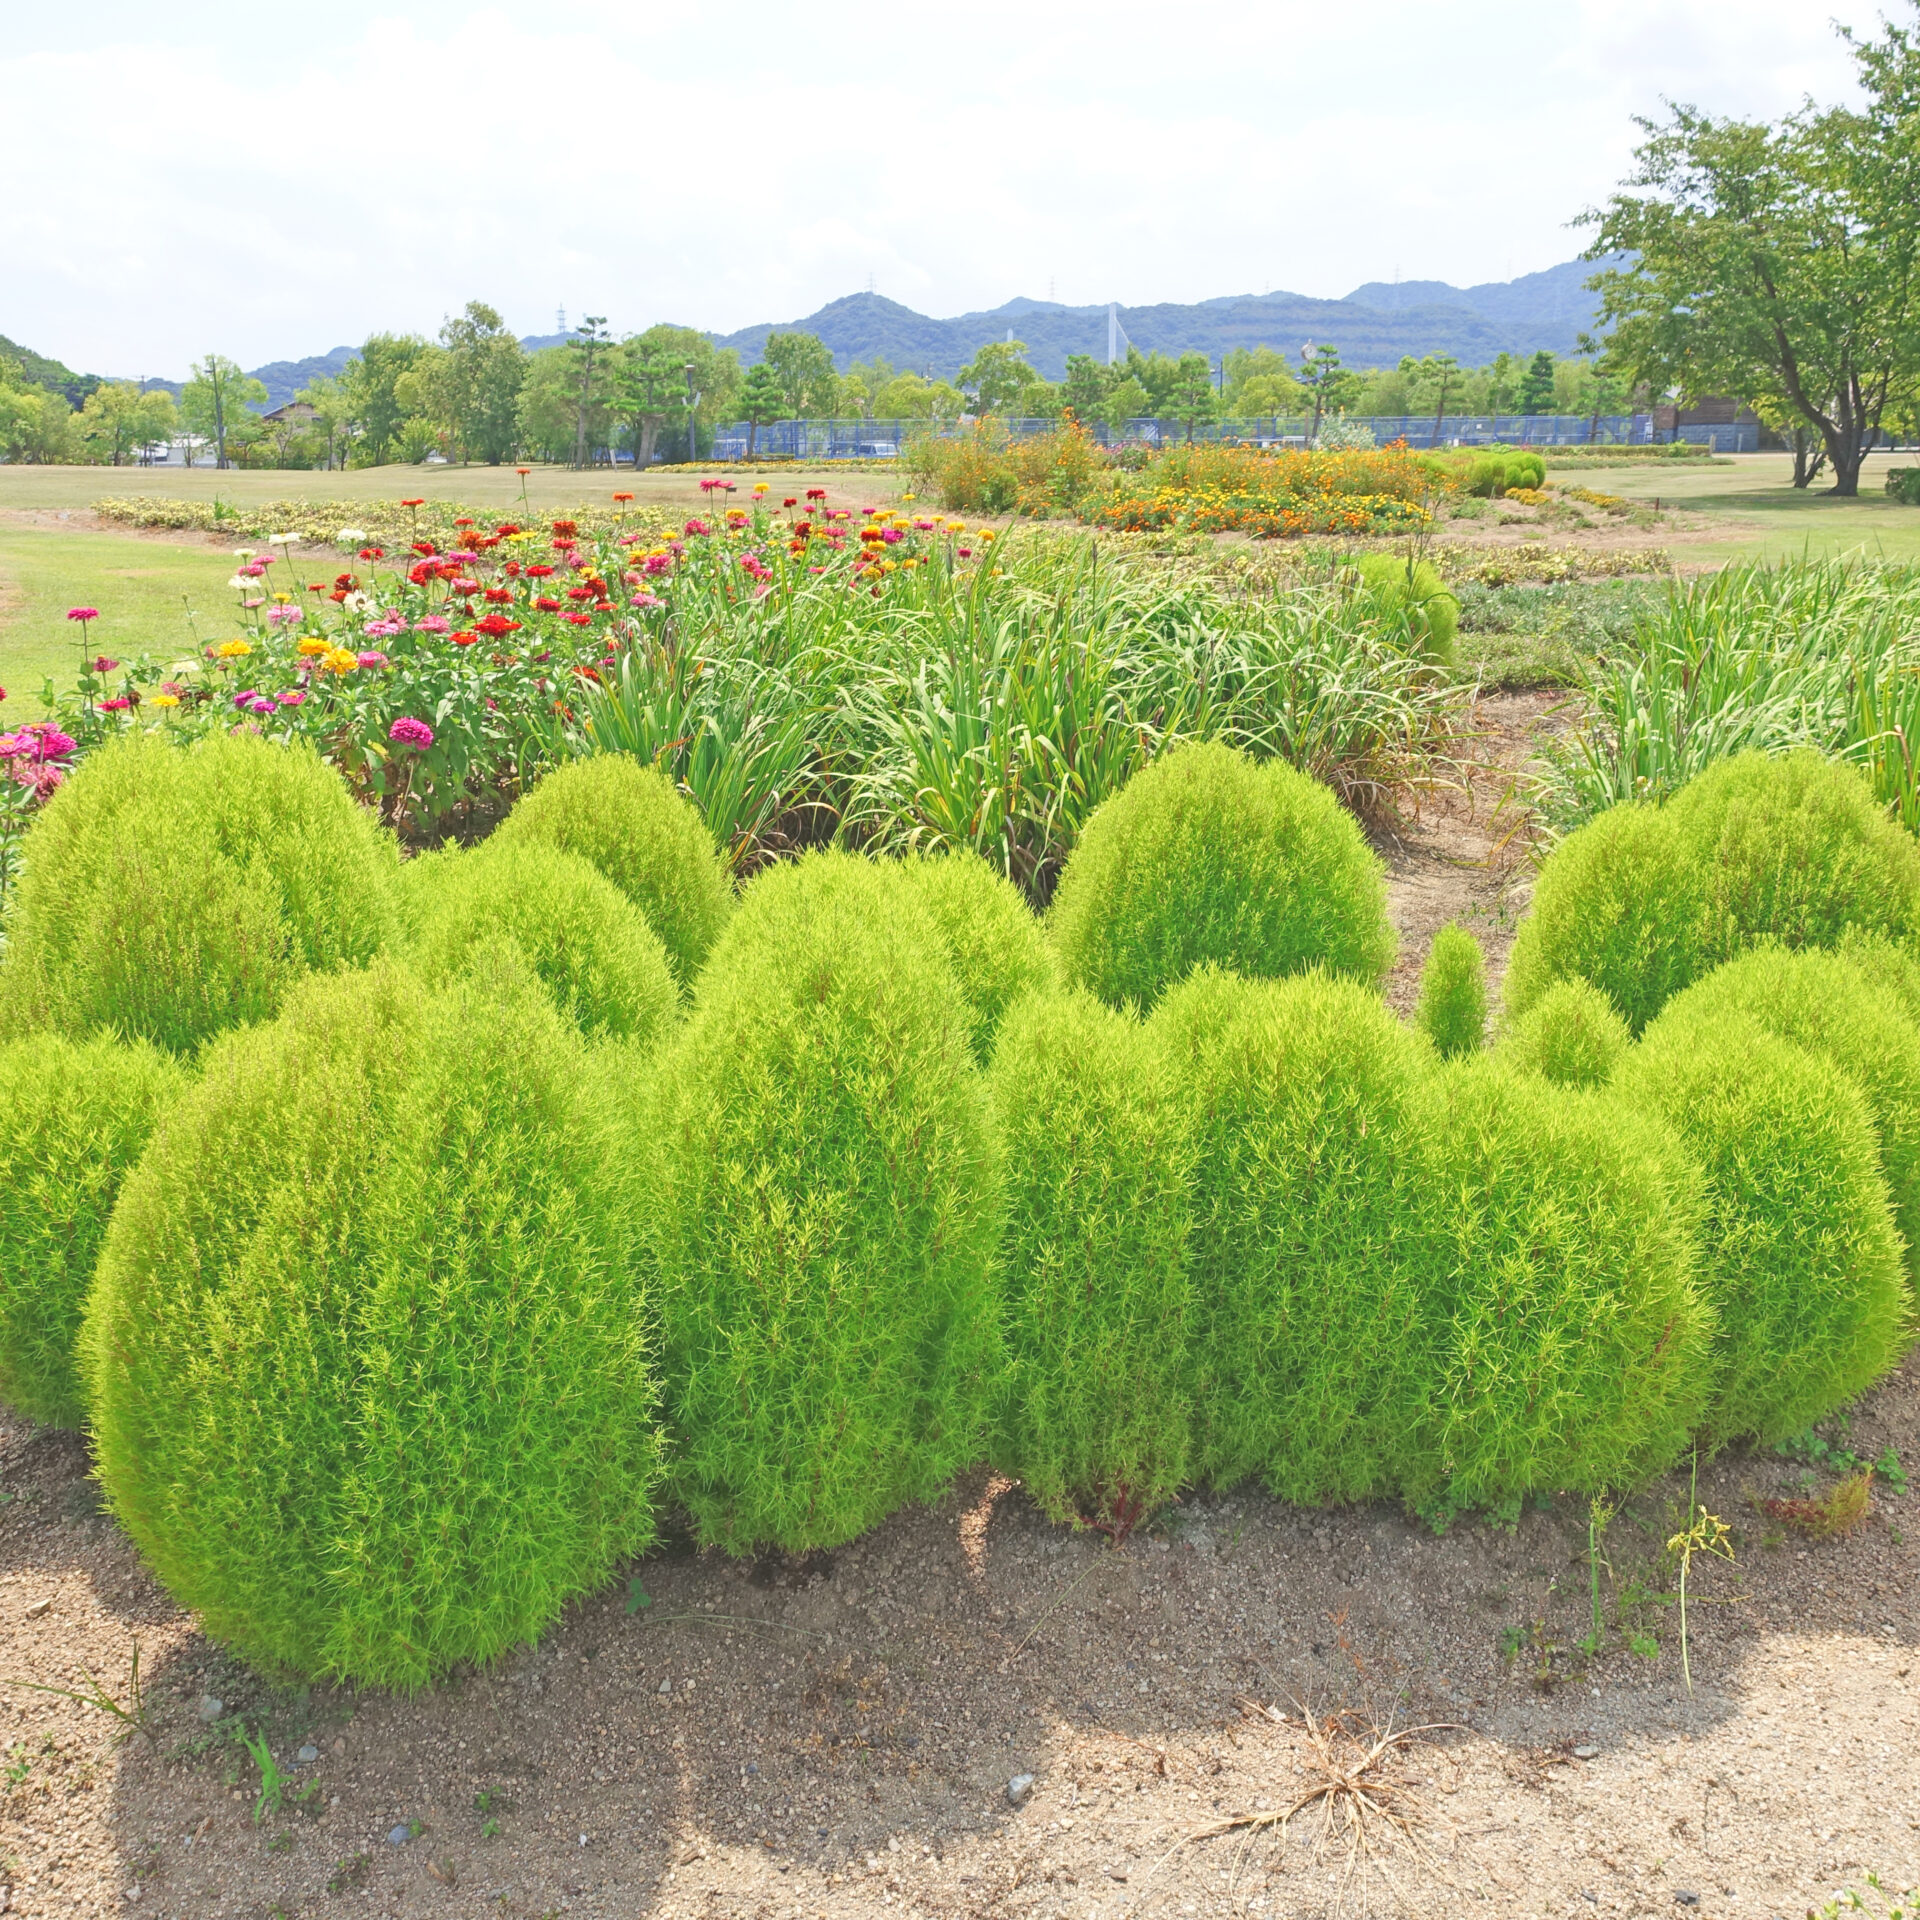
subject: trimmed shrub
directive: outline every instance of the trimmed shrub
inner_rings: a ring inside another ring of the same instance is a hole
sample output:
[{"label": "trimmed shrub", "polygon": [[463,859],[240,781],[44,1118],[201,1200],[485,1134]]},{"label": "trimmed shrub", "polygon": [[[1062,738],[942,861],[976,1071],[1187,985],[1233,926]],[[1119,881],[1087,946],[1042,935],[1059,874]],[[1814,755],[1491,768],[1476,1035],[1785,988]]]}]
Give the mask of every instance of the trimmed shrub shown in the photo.
[{"label": "trimmed shrub", "polygon": [[44,1033],[0,1046],[0,1398],[31,1420],[74,1429],[85,1422],[85,1403],[73,1355],[82,1307],[121,1182],[142,1153],[160,1111],[187,1082],[172,1058],[147,1044],[98,1040],[77,1044]]},{"label": "trimmed shrub", "polygon": [[678,1011],[678,997],[661,941],[629,899],[583,860],[532,840],[497,845],[491,841],[453,860],[436,859],[411,901],[416,914],[410,956],[430,984],[443,983],[464,968],[476,947],[510,938],[561,1011],[589,1038],[620,1038],[645,1045],[667,1031]]},{"label": "trimmed shrub", "polygon": [[1005,1013],[1024,992],[1050,988],[1057,980],[1056,964],[1036,918],[1021,892],[983,859],[969,851],[955,851],[936,858],[911,858],[902,863],[901,872],[931,918],[970,1015],[970,1032],[975,1058],[984,1066],[993,1054],[995,1034]]},{"label": "trimmed shrub", "polygon": [[634,1156],[651,1163],[666,1399],[675,1440],[675,1488],[705,1538],[740,1553],[766,1542],[788,1550],[833,1546],[872,1526],[904,1502],[928,1497],[978,1454],[1000,1358],[994,1259],[1002,1214],[1001,1171],[985,1087],[969,1053],[969,1014],[926,910],[896,864],[818,853],[757,875],[704,971],[691,1016],[660,1062],[649,1140]]},{"label": "trimmed shrub", "polygon": [[1555,1084],[1592,1089],[1606,1085],[1633,1043],[1628,1027],[1607,997],[1584,980],[1572,979],[1553,983],[1506,1029],[1496,1055],[1511,1070],[1533,1073]]},{"label": "trimmed shrub", "polygon": [[1411,630],[1426,658],[1440,665],[1453,664],[1460,609],[1457,597],[1446,587],[1437,569],[1429,561],[1402,559],[1390,554],[1361,555],[1351,561],[1375,602],[1395,612],[1405,611]]},{"label": "trimmed shrub", "polygon": [[1092,814],[1063,873],[1049,922],[1067,975],[1111,1004],[1147,1007],[1204,961],[1251,978],[1278,978],[1318,965],[1333,974],[1377,984],[1392,963],[1396,943],[1386,916],[1383,868],[1328,788],[1281,762],[1255,763],[1216,741],[1177,747],[1140,772]]},{"label": "trimmed shrub", "polygon": [[1883,935],[1848,931],[1834,949],[1850,961],[1875,988],[1893,997],[1908,1018],[1920,1026],[1920,964],[1909,950],[1896,945]]},{"label": "trimmed shrub", "polygon": [[1208,967],[1169,993],[1149,1024],[1166,1046],[1186,1103],[1193,1169],[1192,1334],[1193,1478],[1220,1487],[1256,1474],[1278,1495],[1305,1502],[1367,1498],[1395,1485],[1406,1427],[1426,1372],[1415,1109],[1426,1062],[1422,1046],[1365,987],[1316,974],[1283,982],[1249,982]]},{"label": "trimmed shrub", "polygon": [[0,1012],[13,1027],[46,1026],[76,1038],[107,1031],[186,1053],[227,1028],[272,1017],[288,989],[307,972],[367,964],[392,938],[397,853],[372,817],[310,749],[235,733],[207,736],[185,749],[152,735],[128,735],[91,754],[44,808],[31,830],[10,917]]},{"label": "trimmed shrub", "polygon": [[1701,952],[1701,886],[1695,864],[1668,814],[1651,807],[1625,804],[1606,811],[1561,841],[1538,873],[1531,909],[1518,928],[1503,988],[1508,1013],[1522,1017],[1548,988],[1563,979],[1584,979],[1603,992],[1636,1033],[1670,997],[1706,969]]},{"label": "trimmed shrub", "polygon": [[1880,1163],[1910,1260],[1920,1254],[1920,1032],[1896,996],[1875,985],[1848,956],[1816,950],[1795,951],[1761,949],[1728,962],[1669,1002],[1659,1025],[1746,1016],[1771,1035],[1799,1046],[1837,1067],[1863,1092],[1878,1141]]},{"label": "trimmed shrub", "polygon": [[680,795],[663,773],[623,754],[601,754],[575,761],[550,773],[514,807],[493,838],[507,845],[536,841],[583,858],[628,897],[662,941],[673,977],[683,991],[689,989],[733,906],[727,871],[697,810]]},{"label": "trimmed shrub", "polygon": [[1477,938],[1456,924],[1450,924],[1436,933],[1421,975],[1416,1022],[1444,1059],[1479,1051],[1484,1047],[1487,1004],[1484,957]]},{"label": "trimmed shrub", "polygon": [[1749,1016],[1658,1021],[1623,1063],[1615,1083],[1628,1101],[1667,1120],[1704,1175],[1701,1284],[1717,1314],[1712,1390],[1704,1420],[1715,1437],[1771,1443],[1803,1430],[1873,1383],[1898,1359],[1909,1307],[1900,1249],[1865,1098],[1833,1064],[1771,1034]]},{"label": "trimmed shrub", "polygon": [[1679,990],[1738,952],[1769,942],[1794,947],[1835,947],[1850,930],[1908,941],[1920,927],[1920,846],[1882,814],[1860,774],[1808,749],[1781,755],[1744,754],[1713,764],[1659,810],[1637,805],[1613,808],[1568,837],[1541,870],[1532,912],[1521,927],[1509,973],[1508,1004],[1518,1014],[1556,978],[1584,977],[1607,993],[1637,1032]]},{"label": "trimmed shrub", "polygon": [[641,1297],[611,1254],[596,1153],[576,1089],[586,1050],[510,950],[487,973],[436,995],[395,964],[303,984],[274,1025],[229,1037],[210,1052],[203,1079],[167,1112],[116,1208],[80,1339],[100,1476],[114,1510],[174,1596],[263,1667],[411,1688],[530,1639],[651,1539],[650,1491],[659,1465]]},{"label": "trimmed shrub", "polygon": [[1537,1489],[1595,1490],[1633,1484],[1666,1467],[1684,1448],[1709,1391],[1713,1315],[1696,1282],[1698,1186],[1686,1158],[1660,1124],[1611,1094],[1577,1092],[1476,1059],[1457,1063],[1432,1076],[1425,1105],[1425,1211],[1434,1265],[1431,1364],[1426,1405],[1410,1436],[1403,1482],[1411,1498],[1429,1510],[1504,1503]]},{"label": "trimmed shrub", "polygon": [[1007,1223],[1000,1253],[1010,1371],[994,1457],[1054,1518],[1090,1524],[1119,1538],[1173,1496],[1188,1477],[1190,1434],[1188,1327],[1189,1166],[1181,1106],[1159,1033],[1079,992],[1022,1000],[1002,1031],[989,1080],[1007,1169]]}]

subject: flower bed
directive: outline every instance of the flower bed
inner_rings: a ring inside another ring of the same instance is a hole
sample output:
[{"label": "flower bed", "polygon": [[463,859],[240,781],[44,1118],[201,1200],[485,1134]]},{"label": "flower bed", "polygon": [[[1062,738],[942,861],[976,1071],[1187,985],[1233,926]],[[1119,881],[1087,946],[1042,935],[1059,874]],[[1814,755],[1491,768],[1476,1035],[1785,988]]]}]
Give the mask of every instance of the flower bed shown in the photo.
[{"label": "flower bed", "polygon": [[1398,446],[1381,450],[1265,450],[1242,447],[1177,448],[1159,455],[1138,474],[1127,477],[1087,518],[1094,524],[1129,532],[1177,529],[1211,533],[1240,532],[1260,537],[1373,534],[1415,531],[1431,523],[1430,499],[1446,487],[1431,465]]}]

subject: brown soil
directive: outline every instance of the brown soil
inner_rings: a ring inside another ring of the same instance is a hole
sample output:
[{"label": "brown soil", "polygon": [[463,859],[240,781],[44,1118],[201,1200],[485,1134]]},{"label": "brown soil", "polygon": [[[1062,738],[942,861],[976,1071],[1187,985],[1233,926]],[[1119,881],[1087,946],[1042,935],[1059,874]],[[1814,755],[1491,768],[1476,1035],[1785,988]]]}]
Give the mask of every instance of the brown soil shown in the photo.
[{"label": "brown soil", "polygon": [[[151,1740],[70,1699],[0,1689],[0,1911],[34,1915],[658,1916],[658,1920],[913,1913],[958,1916],[1442,1914],[1795,1915],[1872,1871],[1895,1885],[1920,1876],[1920,1811],[1911,1776],[1920,1722],[1920,1499],[1879,1479],[1866,1522],[1842,1540],[1801,1538],[1758,1504],[1802,1486],[1793,1462],[1743,1453],[1700,1463],[1699,1501],[1735,1527],[1734,1560],[1693,1563],[1685,1685],[1669,1539],[1686,1525],[1688,1481],[1676,1476],[1628,1503],[1589,1560],[1589,1511],[1576,1499],[1437,1536],[1393,1507],[1302,1512],[1252,1491],[1188,1501],[1123,1549],[1046,1524],[1015,1488],[981,1475],[834,1554],[740,1563],[667,1545],[499,1668],[411,1700],[345,1690],[275,1691],[213,1646],[166,1599],[96,1502],[81,1441],[0,1417],[0,1677],[128,1695],[129,1650],[139,1642]],[[1502,962],[1524,869],[1505,794],[1553,702],[1523,694],[1482,701],[1457,786],[1425,795],[1389,856],[1404,953],[1392,994],[1405,1005],[1432,930],[1461,916]],[[1283,1813],[1328,1780],[1308,1711],[1344,1766],[1386,1730],[1423,1727],[1364,1776],[1376,1804],[1357,1830],[1316,1800],[1289,1824],[1193,1838],[1228,1817]],[[1847,1446],[1920,1464],[1920,1355],[1856,1410]],[[293,1779],[286,1802],[256,1813],[261,1771],[236,1737],[244,1723]],[[1597,1564],[1604,1630],[1587,1649]]]}]

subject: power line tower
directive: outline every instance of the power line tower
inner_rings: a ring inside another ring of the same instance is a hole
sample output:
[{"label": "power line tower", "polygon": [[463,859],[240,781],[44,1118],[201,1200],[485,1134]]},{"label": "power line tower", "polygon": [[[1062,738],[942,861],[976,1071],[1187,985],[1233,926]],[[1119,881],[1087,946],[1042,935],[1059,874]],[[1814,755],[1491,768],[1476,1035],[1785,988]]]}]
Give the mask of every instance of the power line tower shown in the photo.
[{"label": "power line tower", "polygon": [[556,308],[556,330],[564,335],[568,330],[567,314],[564,305]]}]

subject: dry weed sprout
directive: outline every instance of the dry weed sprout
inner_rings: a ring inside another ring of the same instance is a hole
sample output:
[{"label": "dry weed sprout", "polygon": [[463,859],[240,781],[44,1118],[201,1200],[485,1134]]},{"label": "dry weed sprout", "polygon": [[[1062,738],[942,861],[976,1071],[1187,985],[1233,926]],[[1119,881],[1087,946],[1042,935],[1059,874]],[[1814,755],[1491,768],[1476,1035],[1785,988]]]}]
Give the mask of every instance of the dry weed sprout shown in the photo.
[{"label": "dry weed sprout", "polygon": [[1869,1465],[1840,1480],[1822,1495],[1799,1498],[1769,1498],[1762,1502],[1764,1514],[1809,1537],[1823,1539],[1842,1537],[1854,1530],[1872,1512],[1871,1489],[1875,1469]]},{"label": "dry weed sprout", "polygon": [[[1310,1779],[1284,1807],[1231,1816],[1197,1827],[1178,1839],[1151,1871],[1147,1879],[1183,1848],[1198,1841],[1238,1834],[1243,1837],[1233,1870],[1232,1887],[1237,1888],[1255,1843],[1262,1834],[1274,1834],[1283,1844],[1297,1818],[1318,1814],[1311,1859],[1317,1864],[1333,1846],[1343,1848],[1344,1864],[1336,1905],[1343,1904],[1354,1875],[1372,1866],[1398,1899],[1402,1898],[1380,1856],[1380,1843],[1393,1836],[1435,1873],[1442,1869],[1418,1836],[1416,1825],[1432,1814],[1410,1783],[1394,1777],[1390,1764],[1409,1741],[1441,1731],[1469,1731],[1456,1723],[1426,1723],[1395,1730],[1390,1712],[1386,1725],[1344,1710],[1319,1718],[1309,1706],[1296,1702],[1307,1745],[1303,1758]],[[1270,1706],[1243,1699],[1242,1712],[1255,1723],[1287,1726],[1286,1717]]]}]

